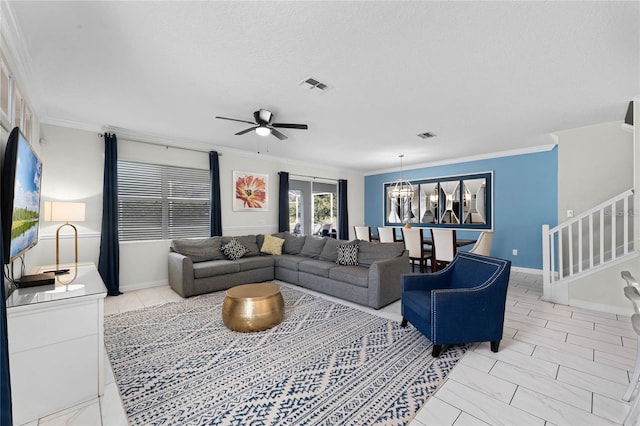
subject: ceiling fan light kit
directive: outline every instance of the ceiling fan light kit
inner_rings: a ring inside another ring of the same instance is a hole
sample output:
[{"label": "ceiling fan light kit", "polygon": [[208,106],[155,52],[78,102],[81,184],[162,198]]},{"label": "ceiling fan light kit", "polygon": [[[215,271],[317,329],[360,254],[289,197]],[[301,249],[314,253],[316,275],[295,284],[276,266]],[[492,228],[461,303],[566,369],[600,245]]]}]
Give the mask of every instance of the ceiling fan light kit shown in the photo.
[{"label": "ceiling fan light kit", "polygon": [[255,129],[255,131],[256,133],[261,136],[267,136],[271,134],[271,129],[270,129],[267,127],[260,126]]},{"label": "ceiling fan light kit", "polygon": [[305,130],[309,127],[305,124],[275,123],[271,123],[275,114],[267,110],[261,109],[259,111],[255,111],[253,114],[255,122],[218,116],[215,118],[246,123],[254,126],[238,132],[234,135],[241,135],[249,132],[253,130],[259,135],[264,136],[271,134],[281,140],[287,139],[287,136],[274,128],[284,128]]}]

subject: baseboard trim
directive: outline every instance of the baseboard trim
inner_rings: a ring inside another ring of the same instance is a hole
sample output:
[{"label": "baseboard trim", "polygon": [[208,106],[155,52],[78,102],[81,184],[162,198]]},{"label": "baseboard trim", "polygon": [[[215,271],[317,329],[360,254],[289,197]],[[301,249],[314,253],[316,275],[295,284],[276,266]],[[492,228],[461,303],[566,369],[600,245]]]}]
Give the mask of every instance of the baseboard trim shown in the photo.
[{"label": "baseboard trim", "polygon": [[527,268],[523,267],[518,267],[512,266],[511,269],[512,271],[517,272],[532,274],[542,275],[543,272],[542,269]]},{"label": "baseboard trim", "polygon": [[630,317],[634,312],[631,307],[627,308],[590,302],[578,299],[570,299],[568,305],[579,308],[595,311],[602,312],[619,315]]},{"label": "baseboard trim", "polygon": [[139,283],[123,285],[120,286],[120,291],[124,292],[140,290],[150,288],[163,286],[168,285],[168,280],[159,280],[155,281]]}]

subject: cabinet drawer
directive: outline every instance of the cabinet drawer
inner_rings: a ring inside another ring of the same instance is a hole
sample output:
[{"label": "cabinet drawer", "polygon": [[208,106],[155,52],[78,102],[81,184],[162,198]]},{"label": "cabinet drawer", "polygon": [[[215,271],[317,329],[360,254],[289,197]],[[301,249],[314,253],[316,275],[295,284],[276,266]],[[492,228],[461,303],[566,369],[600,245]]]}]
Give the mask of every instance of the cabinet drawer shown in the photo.
[{"label": "cabinet drawer", "polygon": [[98,334],[98,326],[101,321],[98,317],[99,313],[97,301],[93,300],[82,303],[64,304],[56,304],[45,309],[31,310],[26,310],[18,312],[13,312],[9,308],[7,318],[9,352],[14,353],[69,340],[84,336]]}]

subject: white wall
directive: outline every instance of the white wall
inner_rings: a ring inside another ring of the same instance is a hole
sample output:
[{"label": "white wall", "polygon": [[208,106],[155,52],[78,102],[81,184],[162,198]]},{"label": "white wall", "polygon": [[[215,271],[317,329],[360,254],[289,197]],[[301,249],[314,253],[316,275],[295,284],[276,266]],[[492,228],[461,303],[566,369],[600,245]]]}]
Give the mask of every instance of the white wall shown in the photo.
[{"label": "white wall", "polygon": [[571,305],[588,309],[630,316],[635,313],[631,303],[624,295],[624,288],[627,284],[621,277],[620,273],[625,270],[630,272],[635,277],[640,279],[640,263],[636,257],[603,270],[579,279],[569,284],[569,299]]},{"label": "white wall", "polygon": [[[351,224],[364,222],[364,179],[362,175],[308,164],[290,162],[261,154],[243,153],[231,150],[218,149],[222,155],[219,159],[220,169],[223,235],[236,235],[277,232],[278,171],[287,171],[291,174],[307,175],[325,178],[348,180],[349,220]],[[94,132],[43,124],[41,128],[41,137],[46,141],[39,147],[43,162],[42,201],[55,200],[87,202],[86,221],[76,224],[80,235],[79,248],[79,261],[97,263],[100,240],[104,146],[102,139]],[[167,255],[170,241],[124,242],[120,244],[120,288],[125,290],[167,283]],[[208,169],[208,153],[186,150],[118,139],[118,155],[121,159]],[[269,208],[267,212],[232,212],[231,205],[233,194],[231,173],[235,170],[268,174]],[[55,263],[55,232],[59,223],[41,222],[40,243],[26,255],[27,267]],[[61,245],[61,262],[73,261],[73,241],[67,226],[63,231]]]},{"label": "white wall", "polygon": [[[621,128],[621,122],[611,122],[556,132],[558,147],[558,224],[567,221],[567,210],[573,210],[575,216],[633,187],[633,134]],[[623,290],[625,283],[620,276],[620,270],[630,270],[635,276],[640,269],[638,260],[634,259],[572,281],[569,286],[569,296],[571,305],[629,315],[632,313],[631,305],[624,295]]]},{"label": "white wall", "polygon": [[[104,154],[103,143],[96,132],[74,130],[56,126],[42,125],[40,131],[39,153],[43,163],[41,205],[41,211],[45,201],[70,201],[86,203],[86,221],[73,224],[78,227],[79,239],[79,261],[97,263],[100,238],[102,205],[102,189]],[[62,223],[40,221],[39,244],[24,256],[28,267],[55,264],[55,232]],[[60,253],[60,263],[73,262],[74,252],[71,227],[65,227],[61,230]]]},{"label": "white wall", "polygon": [[600,203],[633,187],[633,134],[623,130],[619,121],[560,131],[555,133],[558,145],[558,224],[567,220],[567,210],[574,210],[574,214],[577,215]]}]

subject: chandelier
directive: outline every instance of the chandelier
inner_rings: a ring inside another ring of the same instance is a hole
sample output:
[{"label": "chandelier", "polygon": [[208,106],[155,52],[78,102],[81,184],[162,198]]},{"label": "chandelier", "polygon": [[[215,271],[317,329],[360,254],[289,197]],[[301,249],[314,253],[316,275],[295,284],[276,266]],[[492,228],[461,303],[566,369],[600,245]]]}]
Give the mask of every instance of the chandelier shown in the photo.
[{"label": "chandelier", "polygon": [[410,181],[403,179],[402,161],[404,154],[399,155],[400,161],[400,178],[393,183],[389,194],[391,198],[399,198],[405,200],[413,198],[414,189]]}]

